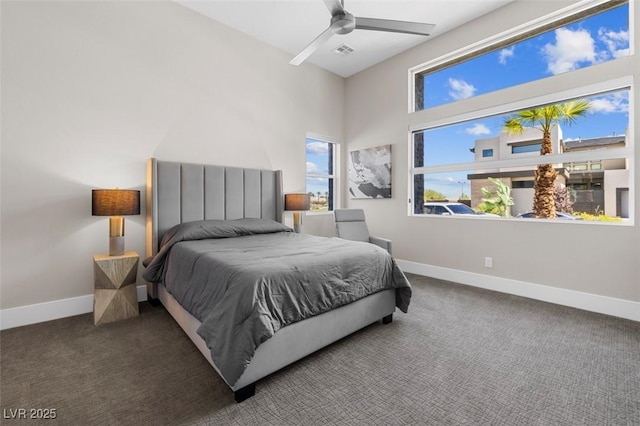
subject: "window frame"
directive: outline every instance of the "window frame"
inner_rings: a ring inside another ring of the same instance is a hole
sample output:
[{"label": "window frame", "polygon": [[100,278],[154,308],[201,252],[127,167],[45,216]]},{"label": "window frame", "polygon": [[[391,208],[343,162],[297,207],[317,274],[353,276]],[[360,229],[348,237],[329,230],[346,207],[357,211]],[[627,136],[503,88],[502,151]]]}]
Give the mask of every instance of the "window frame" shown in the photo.
[{"label": "window frame", "polygon": [[[612,80],[602,81],[592,85],[577,87],[530,98],[521,99],[504,105],[495,105],[472,112],[467,112],[441,119],[434,120],[409,126],[409,179],[410,185],[408,215],[412,217],[434,216],[414,213],[413,198],[415,190],[414,183],[417,175],[475,170],[479,168],[486,169],[535,166],[544,164],[590,163],[594,161],[621,159],[627,159],[629,166],[629,184],[634,185],[635,173],[633,162],[635,149],[633,132],[634,126],[634,96],[633,76],[630,75]],[[505,159],[487,160],[429,166],[415,167],[414,148],[414,134],[444,126],[453,125],[497,115],[507,115],[515,111],[532,108],[541,105],[563,102],[572,99],[594,96],[617,90],[629,90],[629,120],[626,146],[621,148],[613,148],[605,150],[590,150],[556,153],[544,156],[518,156]],[[634,200],[635,189],[631,192],[629,204],[630,216],[627,222],[615,223],[615,226],[633,225],[635,221]],[[575,221],[582,223],[591,223],[613,225],[607,222]]]},{"label": "window frame", "polygon": [[[409,83],[408,112],[412,113],[429,110],[452,104],[456,104],[461,101],[455,101],[425,109],[417,109],[417,88],[418,77],[422,74],[433,73],[477,57],[494,52],[535,36],[559,28],[588,17],[617,7],[629,3],[629,31],[632,32],[633,10],[634,2],[627,0],[584,0],[560,9],[554,12],[486,38],[413,67],[408,70],[409,76]],[[540,81],[540,79],[478,95],[481,96]],[[629,57],[634,56],[634,49],[632,37],[629,39]],[[570,74],[576,70],[563,73]],[[593,66],[580,69],[587,69]]]},{"label": "window frame", "polygon": [[[310,178],[315,178],[332,179],[332,199],[333,210],[322,211],[314,211],[310,210],[305,213],[309,215],[314,215],[333,214],[334,210],[340,208],[341,193],[340,190],[341,160],[340,162],[341,145],[340,141],[336,138],[315,133],[307,132],[305,138],[305,193],[309,193],[306,182]],[[332,156],[333,164],[332,166],[333,174],[312,173],[308,173],[306,166],[307,158],[306,146],[309,139],[320,142],[327,143],[333,145]]]},{"label": "window frame", "polygon": [[[491,36],[408,69],[408,113],[407,117],[408,173],[407,215],[411,217],[435,217],[431,215],[414,214],[414,203],[418,203],[419,199],[414,200],[416,182],[421,174],[476,170],[479,165],[478,161],[425,167],[415,167],[414,136],[416,132],[510,113],[536,106],[549,104],[626,89],[629,93],[628,110],[628,123],[625,147],[608,149],[595,154],[587,152],[558,153],[545,157],[544,163],[584,162],[596,159],[600,161],[617,158],[627,161],[629,185],[632,189],[629,193],[629,219],[614,226],[633,226],[635,222],[636,186],[635,158],[636,116],[635,104],[636,98],[634,80],[640,73],[634,71],[637,60],[635,54],[635,30],[636,4],[632,1],[626,1],[588,0],[579,2],[536,19]],[[629,54],[609,61],[490,92],[421,110],[415,110],[416,74],[424,72],[433,72],[461,61],[505,47],[518,41],[517,37],[528,38],[533,34],[544,32],[620,5],[628,2],[629,12]],[[531,166],[542,162],[539,155],[505,160],[482,159],[482,168]],[[574,221],[592,224],[611,225],[605,222]],[[549,223],[558,223],[561,221],[545,221]],[[467,217],[456,216],[462,220]]]}]

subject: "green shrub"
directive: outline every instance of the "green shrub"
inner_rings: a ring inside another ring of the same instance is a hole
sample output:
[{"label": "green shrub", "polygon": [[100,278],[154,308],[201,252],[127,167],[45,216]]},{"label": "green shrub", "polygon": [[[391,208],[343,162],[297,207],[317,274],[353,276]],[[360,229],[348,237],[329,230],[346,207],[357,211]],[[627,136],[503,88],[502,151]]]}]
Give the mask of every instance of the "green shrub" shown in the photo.
[{"label": "green shrub", "polygon": [[497,204],[487,203],[485,200],[475,207],[475,210],[482,213],[496,214],[500,216],[505,216],[505,208],[502,206]]},{"label": "green shrub", "polygon": [[573,215],[580,217],[584,220],[588,221],[592,221],[615,222],[621,222],[622,220],[621,218],[608,216],[601,213],[596,215],[583,212],[574,212]]}]

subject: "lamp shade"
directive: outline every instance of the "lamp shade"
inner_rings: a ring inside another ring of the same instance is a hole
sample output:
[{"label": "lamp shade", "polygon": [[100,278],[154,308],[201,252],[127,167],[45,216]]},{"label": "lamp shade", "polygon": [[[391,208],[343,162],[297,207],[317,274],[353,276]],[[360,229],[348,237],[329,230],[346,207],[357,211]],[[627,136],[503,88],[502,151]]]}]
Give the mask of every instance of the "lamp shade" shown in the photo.
[{"label": "lamp shade", "polygon": [[136,215],[140,215],[140,190],[106,189],[97,189],[92,191],[92,215],[97,216],[113,216]]},{"label": "lamp shade", "polygon": [[291,194],[285,194],[285,210],[290,211],[303,211],[310,210],[310,195],[301,193],[295,193]]}]

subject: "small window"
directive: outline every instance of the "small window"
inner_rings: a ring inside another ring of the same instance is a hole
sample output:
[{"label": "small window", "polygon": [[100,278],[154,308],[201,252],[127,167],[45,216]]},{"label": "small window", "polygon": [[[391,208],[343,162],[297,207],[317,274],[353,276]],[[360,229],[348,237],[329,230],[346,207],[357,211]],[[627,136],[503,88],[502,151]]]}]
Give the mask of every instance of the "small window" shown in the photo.
[{"label": "small window", "polygon": [[534,144],[513,145],[511,150],[512,154],[530,153],[533,152],[540,152],[541,148],[541,144],[539,143],[532,143]]},{"label": "small window", "polygon": [[532,180],[525,180],[521,181],[513,181],[512,184],[512,189],[529,189],[534,188],[534,181]]},{"label": "small window", "polygon": [[579,163],[571,165],[571,169],[573,171],[583,171],[587,170],[587,166],[588,167],[586,163]]},{"label": "small window", "polygon": [[310,195],[311,201],[311,211],[321,212],[334,210],[335,187],[336,183],[335,168],[335,143],[313,138],[306,138],[306,192]]},{"label": "small window", "polygon": [[493,149],[483,149],[482,152],[482,157],[485,158],[489,157],[493,157]]}]

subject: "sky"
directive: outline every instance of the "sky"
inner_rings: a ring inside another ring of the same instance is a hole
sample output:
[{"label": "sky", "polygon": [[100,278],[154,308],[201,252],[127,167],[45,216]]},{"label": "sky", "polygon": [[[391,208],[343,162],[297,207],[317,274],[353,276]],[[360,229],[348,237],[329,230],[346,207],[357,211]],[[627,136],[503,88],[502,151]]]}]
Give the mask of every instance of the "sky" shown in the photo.
[{"label": "sky", "polygon": [[[616,8],[504,48],[425,76],[424,85],[424,96],[425,108],[429,108],[577,69],[629,55],[628,4]],[[425,152],[424,165],[452,164],[474,161],[474,156],[468,149],[473,147],[476,139],[497,136],[502,128],[503,116],[497,116],[428,131],[425,135]],[[562,126],[564,140],[591,138],[625,133],[629,125],[628,108],[628,89],[618,92],[590,97],[591,108],[586,118],[581,119],[571,126]],[[462,190],[468,195],[469,187],[465,172],[442,174],[428,176],[424,187],[437,190],[450,197],[457,197]],[[307,173],[326,173],[328,169],[327,144],[307,139]],[[327,182],[307,179],[307,190],[324,194],[327,189]]]},{"label": "sky", "polygon": [[[309,138],[306,139],[306,157],[307,161],[306,166],[307,174],[322,174],[326,175],[330,173],[329,150],[332,144]],[[328,180],[320,178],[313,178],[307,177],[307,192],[312,192],[316,195],[319,191],[323,197],[328,190]]]},{"label": "sky", "polygon": [[[581,68],[629,55],[628,4],[619,7],[543,34],[502,49],[425,76],[424,81],[424,97],[425,109]],[[498,116],[426,131],[425,135],[424,166],[461,163],[474,161],[474,154],[468,150],[474,146],[476,139],[498,136],[501,131],[504,117]],[[621,91],[587,98],[592,105],[586,117],[569,126],[562,126],[564,140],[625,134],[629,126],[628,106],[629,100],[629,90]],[[450,197],[457,197],[464,189],[465,194],[470,194],[465,172],[432,174],[426,177],[425,187],[434,189]]]}]

